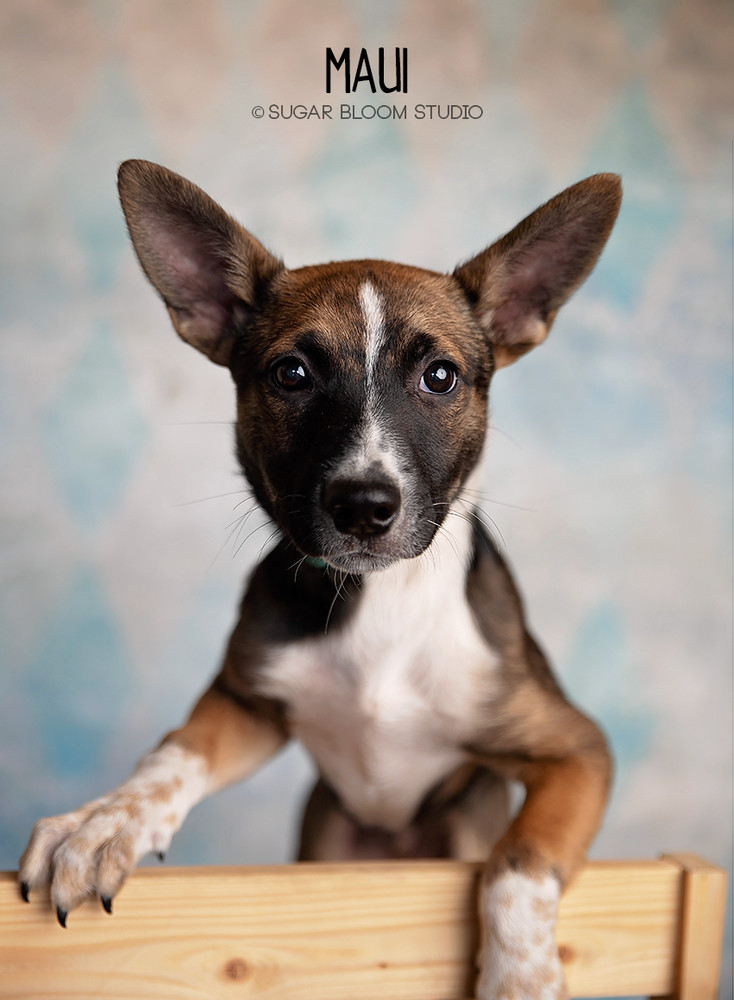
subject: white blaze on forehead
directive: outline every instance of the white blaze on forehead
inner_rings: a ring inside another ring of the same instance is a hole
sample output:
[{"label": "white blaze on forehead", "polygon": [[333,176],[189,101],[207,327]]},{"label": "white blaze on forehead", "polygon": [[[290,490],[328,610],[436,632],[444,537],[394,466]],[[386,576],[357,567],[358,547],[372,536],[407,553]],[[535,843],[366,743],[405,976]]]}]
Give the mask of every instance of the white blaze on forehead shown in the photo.
[{"label": "white blaze on forehead", "polygon": [[353,443],[339,469],[338,474],[359,477],[378,466],[382,468],[385,474],[400,485],[402,477],[399,471],[400,461],[393,434],[388,433],[381,415],[377,391],[377,375],[380,353],[385,341],[384,299],[370,281],[366,281],[359,287],[359,300],[363,319],[365,339],[365,399],[362,419]]},{"label": "white blaze on forehead", "polygon": [[366,379],[368,387],[372,386],[380,351],[385,336],[383,299],[370,282],[366,281],[360,288],[360,300],[365,326],[365,365]]}]

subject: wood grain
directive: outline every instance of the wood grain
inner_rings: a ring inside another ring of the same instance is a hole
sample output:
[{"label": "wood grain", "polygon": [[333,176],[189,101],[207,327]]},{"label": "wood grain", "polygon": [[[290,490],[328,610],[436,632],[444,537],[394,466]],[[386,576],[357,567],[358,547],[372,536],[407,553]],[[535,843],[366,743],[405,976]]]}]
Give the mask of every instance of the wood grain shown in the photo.
[{"label": "wood grain", "polygon": [[[464,1000],[471,996],[477,929],[475,898],[479,866],[441,861],[233,868],[142,869],[134,873],[115,901],[111,917],[93,900],[71,913],[65,930],[58,925],[45,893],[36,891],[27,905],[20,900],[14,873],[0,873],[0,998],[19,1000],[130,1000],[211,1000],[249,998],[271,1000]],[[724,873],[703,863],[708,891],[679,857],[657,861],[591,863],[584,869],[564,897],[558,929],[558,942],[573,996],[674,995],[683,979],[698,982],[694,954],[681,975],[678,954],[681,943],[696,945],[699,920],[716,939],[716,922],[722,920],[716,888],[724,885]],[[684,916],[683,904],[692,899],[694,917]],[[713,996],[695,993],[680,994],[683,1000]],[[710,981],[718,980],[718,969],[710,969]]]}]

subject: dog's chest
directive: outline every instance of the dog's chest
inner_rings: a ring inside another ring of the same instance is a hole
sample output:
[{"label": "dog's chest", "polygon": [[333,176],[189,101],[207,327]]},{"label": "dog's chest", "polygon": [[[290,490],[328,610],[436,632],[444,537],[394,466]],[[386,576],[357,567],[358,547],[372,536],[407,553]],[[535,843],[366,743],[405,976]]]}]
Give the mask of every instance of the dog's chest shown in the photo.
[{"label": "dog's chest", "polygon": [[337,634],[288,646],[274,655],[267,674],[266,692],[287,702],[294,734],[307,747],[327,782],[337,791],[345,807],[363,824],[397,830],[409,823],[426,794],[463,762],[462,740],[470,733],[478,699],[488,696],[497,659],[478,632],[464,594],[462,567],[457,563],[442,574],[430,560],[412,562],[368,578],[355,615]]}]

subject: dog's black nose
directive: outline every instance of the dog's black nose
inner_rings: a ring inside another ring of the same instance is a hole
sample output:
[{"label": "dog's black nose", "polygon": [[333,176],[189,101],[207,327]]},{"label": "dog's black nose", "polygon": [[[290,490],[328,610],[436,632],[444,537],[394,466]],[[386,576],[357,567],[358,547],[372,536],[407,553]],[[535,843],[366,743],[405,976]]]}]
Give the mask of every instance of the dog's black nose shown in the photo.
[{"label": "dog's black nose", "polygon": [[343,533],[361,536],[384,534],[390,527],[400,510],[400,493],[396,486],[388,482],[383,482],[343,479],[333,481],[325,487],[323,498],[324,508],[332,518],[337,530]]}]

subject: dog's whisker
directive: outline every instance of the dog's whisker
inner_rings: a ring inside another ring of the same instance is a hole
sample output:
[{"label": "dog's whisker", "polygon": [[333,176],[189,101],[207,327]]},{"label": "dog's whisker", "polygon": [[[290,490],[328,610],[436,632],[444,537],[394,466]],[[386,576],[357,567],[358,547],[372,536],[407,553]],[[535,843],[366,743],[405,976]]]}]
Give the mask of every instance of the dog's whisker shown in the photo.
[{"label": "dog's whisker", "polygon": [[494,424],[488,421],[488,432],[499,434],[516,447],[522,450],[524,450],[522,445],[513,437],[501,428]]},{"label": "dog's whisker", "polygon": [[[482,515],[488,520],[498,535],[503,547],[506,549],[507,545],[506,540],[498,524],[486,511],[481,511]],[[491,532],[487,525],[484,525],[486,529]],[[475,513],[475,516],[479,517],[479,515]],[[481,523],[481,518],[479,518],[479,519]]]},{"label": "dog's whisker", "polygon": [[236,519],[236,521],[226,527],[231,528],[224,541],[215,554],[208,567],[207,572],[210,572],[215,563],[234,536],[242,519],[245,515],[240,516],[242,517]]},{"label": "dog's whisker", "polygon": [[430,545],[424,551],[419,558],[423,564],[430,562],[433,571],[438,570],[438,561],[434,545]]},{"label": "dog's whisker", "polygon": [[240,525],[243,520],[247,517],[247,514],[240,515],[232,521],[225,525],[225,530],[229,530],[231,528],[235,528]]},{"label": "dog's whisker", "polygon": [[456,499],[468,509],[465,511],[458,511],[454,509],[449,509],[446,516],[454,516],[463,517],[467,519],[474,519],[476,523],[492,534],[490,529],[483,519],[486,518],[494,528],[498,535],[504,548],[507,548],[507,544],[503,534],[497,523],[488,512],[477,504],[467,500],[460,496]]},{"label": "dog's whisker", "polygon": [[[476,495],[484,502],[489,503],[507,508],[526,512],[537,513],[537,508],[532,508],[495,499],[488,495],[476,491]],[[460,495],[457,498],[458,501],[465,504],[472,504],[477,502]]]},{"label": "dog's whisker", "polygon": [[[254,500],[254,495],[250,492],[239,501],[234,505],[233,510],[236,510],[240,506],[245,503],[249,500]],[[256,500],[255,501],[254,507],[260,506]]]},{"label": "dog's whisker", "polygon": [[451,516],[459,518],[474,527],[476,523],[480,525],[482,524],[481,518],[475,514],[470,514],[454,510],[448,511],[447,517]]},{"label": "dog's whisker", "polygon": [[262,529],[267,530],[268,528],[272,529],[263,542],[258,552],[257,561],[259,562],[262,556],[264,550],[271,540],[281,534],[281,529],[273,524],[273,522],[267,519],[253,529],[242,542],[235,553],[232,555],[236,556],[247,541],[258,533]]},{"label": "dog's whisker", "polygon": [[257,532],[270,526],[272,523],[266,520],[254,527],[237,545],[232,554],[232,559],[235,559],[241,550],[250,538],[254,536]]},{"label": "dog's whisker", "polygon": [[[234,537],[233,548],[237,551],[239,551],[238,544],[243,531],[244,530],[249,519],[258,509],[257,504],[248,511],[237,518],[232,524],[237,526],[233,531]],[[228,541],[232,538],[232,534],[228,537]]]},{"label": "dog's whisker", "polygon": [[328,629],[332,614],[335,605],[339,596],[341,586],[343,582],[343,576],[342,578],[342,582],[337,582],[334,595],[329,607],[324,627],[324,634],[328,634]]},{"label": "dog's whisker", "polygon": [[455,537],[445,524],[429,520],[429,523],[434,525],[439,533],[443,533],[449,542],[450,545],[460,564],[461,564],[461,558]]},{"label": "dog's whisker", "polygon": [[453,503],[443,502],[434,502],[433,507],[449,507],[446,516],[452,516],[461,518],[465,520],[469,523],[476,523],[494,537],[493,533],[489,527],[485,522],[485,518],[491,523],[498,535],[503,548],[507,548],[507,543],[501,530],[496,522],[489,513],[478,505],[459,496],[457,500],[467,508],[466,512],[453,509]]},{"label": "dog's whisker", "polygon": [[309,499],[303,494],[295,493],[293,494],[288,494],[278,497],[277,502],[278,506],[285,506],[289,500],[297,500],[306,501]]},{"label": "dog's whisker", "polygon": [[301,567],[307,559],[308,557],[304,555],[289,567],[289,571],[294,569],[294,583],[296,583],[299,571]]},{"label": "dog's whisker", "polygon": [[225,526],[225,529],[228,529],[234,525],[239,525],[246,521],[259,509],[259,505],[255,504],[247,511],[239,515]]},{"label": "dog's whisker", "polygon": [[354,579],[348,571],[342,570],[337,570],[336,588],[333,600],[330,605],[325,624],[325,633],[326,635],[333,611],[338,599],[347,600],[348,596],[346,586],[349,579]]},{"label": "dog's whisker", "polygon": [[265,540],[261,546],[258,555],[258,563],[262,557],[264,551],[266,546],[275,538],[281,535],[281,530],[277,526]]},{"label": "dog's whisker", "polygon": [[456,497],[458,501],[464,503],[471,503],[475,501],[462,494],[470,494],[483,502],[489,503],[507,508],[536,513],[536,509],[496,499],[496,498],[483,491],[468,488],[464,488],[461,493]]},{"label": "dog's whisker", "polygon": [[235,551],[233,555],[236,555],[239,550],[238,544],[241,535],[250,517],[259,509],[257,505],[253,507],[240,518],[240,524],[235,538],[234,545]]},{"label": "dog's whisker", "polygon": [[506,540],[498,524],[486,510],[475,506],[467,512],[451,511],[448,513],[454,516],[463,517],[467,519],[473,518],[476,522],[494,538],[494,534],[489,526],[485,522],[484,518],[490,523],[499,537],[503,548],[507,548]]},{"label": "dog's whisker", "polygon": [[248,494],[239,502],[242,503],[251,497],[251,492],[248,490],[241,490],[231,491],[205,497],[177,503],[172,505],[176,508],[183,507],[211,501],[237,495],[240,495],[244,492]]}]

